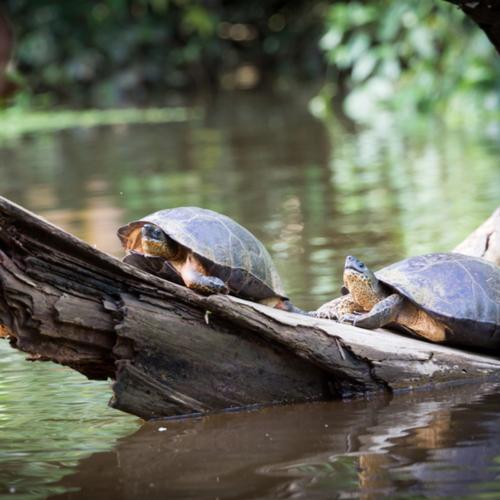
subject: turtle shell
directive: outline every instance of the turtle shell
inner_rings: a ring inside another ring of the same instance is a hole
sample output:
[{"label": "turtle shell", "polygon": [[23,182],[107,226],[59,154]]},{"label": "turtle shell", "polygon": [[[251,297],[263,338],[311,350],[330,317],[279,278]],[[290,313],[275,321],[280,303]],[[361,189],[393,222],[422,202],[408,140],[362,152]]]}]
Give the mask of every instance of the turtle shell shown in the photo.
[{"label": "turtle shell", "polygon": [[457,344],[491,348],[500,346],[500,268],[485,260],[456,253],[433,253],[426,255],[411,257],[382,269],[374,274],[381,282],[395,290],[447,326],[450,331],[447,341]]},{"label": "turtle shell", "polygon": [[[223,280],[234,295],[253,300],[259,300],[274,296],[286,298],[281,281],[270,255],[262,244],[253,234],[230,218],[211,210],[195,207],[179,207],[159,211],[119,228],[118,234],[123,246],[134,258],[132,263],[141,267],[147,267],[140,264],[140,256],[142,252],[140,228],[147,223],[152,223],[161,228],[168,236],[194,253],[202,262],[210,275],[216,276]],[[163,271],[169,271],[164,266]]]}]

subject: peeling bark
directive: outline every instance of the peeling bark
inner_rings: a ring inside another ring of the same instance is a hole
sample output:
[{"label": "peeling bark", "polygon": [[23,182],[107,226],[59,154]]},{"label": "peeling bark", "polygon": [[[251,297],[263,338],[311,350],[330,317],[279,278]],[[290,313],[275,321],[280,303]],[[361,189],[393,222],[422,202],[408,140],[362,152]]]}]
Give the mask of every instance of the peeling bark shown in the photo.
[{"label": "peeling bark", "polygon": [[206,412],[257,405],[344,397],[388,390],[393,391],[494,376],[500,373],[500,360],[429,343],[381,330],[373,332],[329,321],[289,313],[232,297],[217,295],[206,297],[137,269],[101,252],[7,200],[0,199],[0,337],[9,337],[12,346],[29,354],[31,359],[50,360],[73,368],[93,379],[114,378],[112,406],[145,418]]}]

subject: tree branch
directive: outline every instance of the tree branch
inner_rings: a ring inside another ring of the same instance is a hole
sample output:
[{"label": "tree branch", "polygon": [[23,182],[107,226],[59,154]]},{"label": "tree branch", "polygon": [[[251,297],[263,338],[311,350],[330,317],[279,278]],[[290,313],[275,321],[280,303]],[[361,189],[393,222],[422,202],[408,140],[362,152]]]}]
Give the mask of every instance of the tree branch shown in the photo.
[{"label": "tree branch", "polygon": [[474,21],[487,36],[500,55],[500,0],[445,0],[457,6],[470,18]]}]

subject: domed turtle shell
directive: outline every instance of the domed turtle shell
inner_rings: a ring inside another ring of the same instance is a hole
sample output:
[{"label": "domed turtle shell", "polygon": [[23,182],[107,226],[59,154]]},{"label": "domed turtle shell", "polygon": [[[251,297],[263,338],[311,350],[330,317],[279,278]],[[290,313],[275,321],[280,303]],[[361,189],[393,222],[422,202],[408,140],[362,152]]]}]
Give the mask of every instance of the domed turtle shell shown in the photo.
[{"label": "domed turtle shell", "polygon": [[197,207],[179,207],[159,211],[119,228],[118,235],[125,249],[140,253],[140,243],[137,237],[140,228],[147,223],[155,224],[163,230],[169,237],[190,250],[201,260],[210,275],[217,276],[225,282],[233,294],[253,300],[259,300],[274,296],[286,299],[281,281],[270,255],[262,244],[253,234],[230,218],[214,211]]},{"label": "domed turtle shell", "polygon": [[485,260],[456,253],[434,253],[409,258],[389,266],[375,273],[378,279],[445,324],[450,331],[447,341],[463,345],[471,345],[477,347],[500,347],[500,268]]}]

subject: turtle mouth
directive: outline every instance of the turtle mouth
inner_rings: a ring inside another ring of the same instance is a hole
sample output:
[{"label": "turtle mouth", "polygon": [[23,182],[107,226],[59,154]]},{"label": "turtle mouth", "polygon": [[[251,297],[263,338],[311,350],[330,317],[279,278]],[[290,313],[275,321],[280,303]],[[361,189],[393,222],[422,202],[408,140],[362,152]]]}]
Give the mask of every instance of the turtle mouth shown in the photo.
[{"label": "turtle mouth", "polygon": [[363,263],[354,257],[349,255],[346,258],[344,266],[343,281],[343,288],[347,291],[352,292],[354,288],[361,286],[365,286],[367,280],[364,272],[366,268]]},{"label": "turtle mouth", "polygon": [[348,270],[363,274],[367,271],[367,267],[366,266],[363,262],[358,259],[350,255],[346,257],[344,268],[346,270]]},{"label": "turtle mouth", "polygon": [[344,268],[345,271],[357,272],[358,273],[360,272],[359,269],[354,266],[350,265],[345,265]]}]

